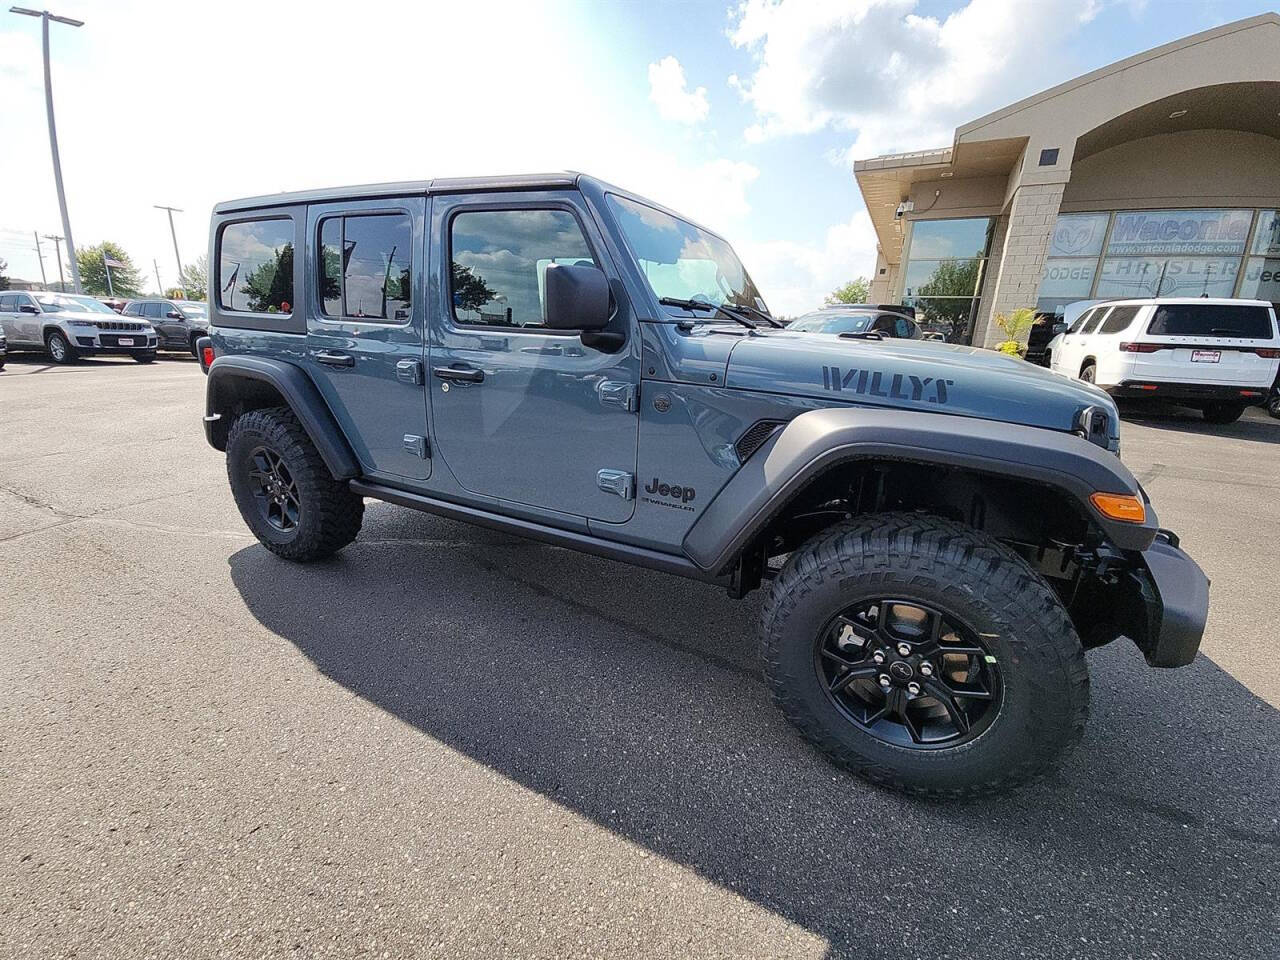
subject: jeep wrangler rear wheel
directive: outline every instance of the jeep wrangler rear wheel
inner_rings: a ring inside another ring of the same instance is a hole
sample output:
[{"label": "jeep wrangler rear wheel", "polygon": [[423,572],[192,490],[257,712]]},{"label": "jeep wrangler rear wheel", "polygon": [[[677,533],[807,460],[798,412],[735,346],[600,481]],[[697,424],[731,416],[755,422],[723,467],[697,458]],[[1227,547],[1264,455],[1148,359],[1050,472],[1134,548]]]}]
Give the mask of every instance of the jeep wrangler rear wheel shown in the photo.
[{"label": "jeep wrangler rear wheel", "polygon": [[304,562],[329,557],[354,540],[362,524],[364,500],[351,492],[346,482],[334,478],[293,412],[285,407],[249,411],[235,420],[228,434],[227,465],[231,488],[242,517],[261,543],[271,551],[290,560]]},{"label": "jeep wrangler rear wheel", "polygon": [[994,539],[958,523],[924,515],[885,514],[848,520],[818,535],[793,554],[771,588],[762,620],[762,662],[777,705],[802,733],[838,763],[878,783],[922,796],[966,797],[992,793],[1036,779],[1052,769],[1081,736],[1088,710],[1088,676],[1081,643],[1054,592],[1021,558]]}]

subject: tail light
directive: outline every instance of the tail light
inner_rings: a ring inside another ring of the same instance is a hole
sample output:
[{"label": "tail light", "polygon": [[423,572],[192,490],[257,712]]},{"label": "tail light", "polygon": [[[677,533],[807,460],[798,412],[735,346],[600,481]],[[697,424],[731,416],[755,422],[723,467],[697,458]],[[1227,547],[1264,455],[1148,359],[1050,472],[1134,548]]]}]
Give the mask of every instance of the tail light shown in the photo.
[{"label": "tail light", "polygon": [[1256,348],[1255,353],[1260,357],[1268,359],[1273,359],[1280,358],[1280,348]]},{"label": "tail light", "polygon": [[1155,343],[1125,342],[1119,343],[1119,350],[1123,352],[1136,353],[1153,353],[1165,349],[1164,345]]}]

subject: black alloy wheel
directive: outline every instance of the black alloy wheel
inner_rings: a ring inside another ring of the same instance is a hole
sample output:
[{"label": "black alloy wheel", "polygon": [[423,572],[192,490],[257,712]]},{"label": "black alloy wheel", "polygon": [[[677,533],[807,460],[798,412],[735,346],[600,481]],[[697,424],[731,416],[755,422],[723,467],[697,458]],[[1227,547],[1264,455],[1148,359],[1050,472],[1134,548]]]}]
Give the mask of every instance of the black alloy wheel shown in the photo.
[{"label": "black alloy wheel", "polygon": [[918,749],[956,746],[979,737],[999,713],[1003,686],[998,661],[977,635],[952,614],[918,601],[890,598],[862,601],[838,614],[825,628],[815,642],[815,667],[827,695],[841,714],[872,737],[897,746]]},{"label": "black alloy wheel", "polygon": [[257,507],[263,519],[274,529],[287,534],[297,529],[301,516],[301,502],[295,479],[280,454],[265,446],[259,446],[250,453],[251,466],[248,473]]}]

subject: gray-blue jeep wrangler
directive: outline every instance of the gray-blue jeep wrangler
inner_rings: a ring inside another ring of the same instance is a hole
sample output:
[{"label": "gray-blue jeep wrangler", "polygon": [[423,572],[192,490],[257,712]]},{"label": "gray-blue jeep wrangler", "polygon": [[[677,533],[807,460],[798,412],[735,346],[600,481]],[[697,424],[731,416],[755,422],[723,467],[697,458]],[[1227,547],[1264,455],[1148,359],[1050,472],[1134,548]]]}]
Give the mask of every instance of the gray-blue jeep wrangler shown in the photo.
[{"label": "gray-blue jeep wrangler", "polygon": [[296,562],[330,557],[357,537],[368,497],[727,587],[737,597],[767,584],[760,634],[761,665],[779,707],[801,732],[842,766],[916,795],[969,796],[1019,784],[1045,774],[1081,736],[1089,705],[1085,650],[1127,636],[1154,667],[1184,666],[1195,657],[1208,613],[1208,580],[1158,520],[1141,486],[1120,460],[1117,410],[1105,393],[1006,356],[937,342],[789,331],[775,319],[726,240],[659,205],[581,174],[404,182],[279,195],[218,204],[211,222],[210,336],[199,345],[208,376],[205,426],[210,444],[226,453],[230,486],[245,521],[266,548]]}]

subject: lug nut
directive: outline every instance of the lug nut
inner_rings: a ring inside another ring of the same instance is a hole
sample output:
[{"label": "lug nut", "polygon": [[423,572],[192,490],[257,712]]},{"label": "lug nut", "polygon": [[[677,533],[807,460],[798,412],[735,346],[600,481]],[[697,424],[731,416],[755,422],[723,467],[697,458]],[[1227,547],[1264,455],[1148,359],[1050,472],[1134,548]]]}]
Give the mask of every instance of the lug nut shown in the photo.
[{"label": "lug nut", "polygon": [[921,691],[921,688],[919,684],[915,682],[910,682],[907,687],[908,691],[911,695],[919,695]]},{"label": "lug nut", "polygon": [[919,672],[926,677],[933,675],[933,667],[928,661],[920,663]]},{"label": "lug nut", "polygon": [[888,688],[891,684],[891,678],[887,675],[879,675],[879,684],[883,687]]},{"label": "lug nut", "polygon": [[911,651],[911,647],[905,643],[900,643],[897,647],[897,651],[901,656],[906,657],[910,655]]},{"label": "lug nut", "polygon": [[881,664],[886,660],[885,654],[881,651],[878,650],[873,653],[873,661],[877,664]]}]

